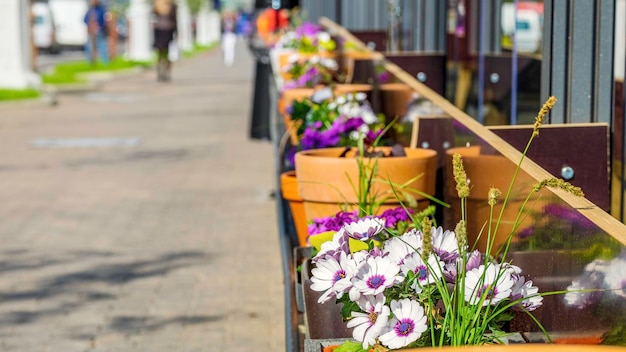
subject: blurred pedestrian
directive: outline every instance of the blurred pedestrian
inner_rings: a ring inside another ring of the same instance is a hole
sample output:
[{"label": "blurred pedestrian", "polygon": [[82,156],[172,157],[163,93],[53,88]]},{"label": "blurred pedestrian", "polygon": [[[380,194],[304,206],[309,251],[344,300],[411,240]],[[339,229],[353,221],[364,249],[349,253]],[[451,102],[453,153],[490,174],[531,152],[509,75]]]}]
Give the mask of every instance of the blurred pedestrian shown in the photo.
[{"label": "blurred pedestrian", "polygon": [[157,77],[158,81],[167,81],[171,80],[171,70],[172,62],[170,59],[170,46],[176,45],[175,39],[177,32],[177,11],[176,4],[171,0],[154,0],[152,25],[154,34],[154,40],[153,47],[156,51],[158,59],[157,66]]},{"label": "blurred pedestrian", "polygon": [[105,16],[106,10],[99,0],[91,0],[90,5],[84,17],[84,22],[87,26],[88,38],[85,48],[87,59],[91,64],[95,63],[98,56],[103,64],[108,64],[109,60],[107,46],[107,42],[106,38],[107,32]]},{"label": "blurred pedestrian", "polygon": [[222,23],[222,38],[221,45],[222,47],[223,61],[226,66],[231,66],[234,64],[235,54],[235,49],[237,40],[237,36],[236,31],[237,23],[236,16],[231,13],[224,13]]}]

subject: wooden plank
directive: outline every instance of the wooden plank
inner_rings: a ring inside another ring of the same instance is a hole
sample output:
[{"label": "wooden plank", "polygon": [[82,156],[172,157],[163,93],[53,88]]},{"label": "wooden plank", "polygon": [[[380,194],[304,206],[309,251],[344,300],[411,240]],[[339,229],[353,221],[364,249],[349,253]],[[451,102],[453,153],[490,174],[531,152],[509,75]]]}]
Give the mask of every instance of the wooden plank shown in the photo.
[{"label": "wooden plank", "polygon": [[[583,189],[586,198],[607,212],[610,210],[609,143],[609,126],[605,123],[579,123],[575,124],[550,124],[541,129],[539,138],[535,138],[526,155],[553,175],[561,176],[562,168],[568,166],[574,171],[573,179],[567,181]],[[501,137],[518,150],[523,151],[532,132],[533,125],[524,125],[506,126],[493,126],[487,127]]]},{"label": "wooden plank", "polygon": [[[419,94],[441,108],[447,114],[462,124],[468,129],[494,148],[504,156],[517,164],[521,161],[520,168],[537,180],[542,180],[555,177],[528,158],[522,158],[522,153],[509,144],[493,132],[486,128],[473,118],[460,110],[445,98],[418,81],[394,64],[387,61],[385,68],[398,79],[410,86]],[[577,197],[559,189],[551,189],[549,190],[597,225],[601,229],[626,246],[626,226],[599,207],[584,197]],[[356,45],[366,49],[365,45],[356,38],[345,29],[327,18],[321,18],[320,22],[332,35],[339,36],[351,41]],[[384,54],[372,52],[374,59],[384,59]]]}]

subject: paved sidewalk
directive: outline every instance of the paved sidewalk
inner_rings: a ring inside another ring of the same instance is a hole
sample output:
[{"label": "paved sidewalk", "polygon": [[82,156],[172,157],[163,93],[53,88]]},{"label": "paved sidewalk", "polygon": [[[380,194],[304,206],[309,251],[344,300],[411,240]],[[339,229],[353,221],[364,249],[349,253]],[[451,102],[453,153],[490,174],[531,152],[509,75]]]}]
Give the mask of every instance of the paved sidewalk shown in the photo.
[{"label": "paved sidewalk", "polygon": [[90,351],[231,351],[284,351],[283,283],[274,203],[270,196],[274,182],[273,149],[268,142],[250,141],[247,136],[253,72],[253,64],[243,42],[239,44],[235,67],[223,67],[219,49],[176,63],[171,84],[157,84],[154,71],[108,81],[100,91],[59,96],[59,106],[2,105],[0,114],[0,352],[52,351],[57,352]]}]

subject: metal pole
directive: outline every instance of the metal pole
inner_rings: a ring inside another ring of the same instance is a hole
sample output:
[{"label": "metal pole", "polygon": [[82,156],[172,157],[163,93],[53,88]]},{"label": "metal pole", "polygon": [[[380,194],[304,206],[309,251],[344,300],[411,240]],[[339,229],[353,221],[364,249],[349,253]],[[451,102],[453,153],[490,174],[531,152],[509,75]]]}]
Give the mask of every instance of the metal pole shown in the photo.
[{"label": "metal pole", "polygon": [[340,25],[342,25],[342,0],[336,0],[335,3],[335,7],[336,23]]},{"label": "metal pole", "polygon": [[479,31],[478,44],[479,48],[478,59],[478,103],[477,110],[478,114],[477,119],[482,125],[484,122],[483,110],[484,98],[484,85],[485,64],[484,60],[485,48],[485,5],[486,7],[485,0],[480,0],[479,25]]},{"label": "metal pole", "polygon": [[518,76],[517,78],[518,66],[517,39],[517,25],[518,13],[517,8],[518,4],[518,0],[514,0],[514,22],[513,40],[512,59],[512,67],[511,96],[510,125],[517,125],[517,84]]},{"label": "metal pole", "polygon": [[389,21],[388,26],[387,51],[402,51],[402,10],[400,4],[400,0],[388,0],[388,17]]}]

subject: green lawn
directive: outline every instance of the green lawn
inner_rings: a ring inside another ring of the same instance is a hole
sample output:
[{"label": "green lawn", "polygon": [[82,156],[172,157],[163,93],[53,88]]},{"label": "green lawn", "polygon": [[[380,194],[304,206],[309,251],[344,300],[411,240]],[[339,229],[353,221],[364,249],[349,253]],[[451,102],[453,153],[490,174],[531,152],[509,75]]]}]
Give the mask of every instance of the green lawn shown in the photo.
[{"label": "green lawn", "polygon": [[93,72],[102,72],[117,71],[134,68],[135,67],[149,67],[152,62],[143,62],[129,61],[121,58],[117,58],[107,64],[99,62],[92,64],[85,60],[80,61],[60,63],[55,66],[53,71],[42,75],[42,81],[46,84],[61,84],[84,83],[84,79],[77,77],[78,74]]},{"label": "green lawn", "polygon": [[[117,58],[107,64],[99,62],[92,64],[85,60],[57,64],[52,72],[48,73],[42,75],[42,80],[44,84],[57,85],[68,84],[85,83],[85,80],[77,76],[82,73],[97,72],[105,72],[129,69],[136,67],[142,67],[146,68],[152,66],[154,61],[143,62],[131,61],[121,58]],[[211,44],[213,45],[202,46],[195,44],[192,50],[183,52],[183,58],[188,58],[202,52],[208,51],[216,47],[218,43]]]},{"label": "green lawn", "polygon": [[42,94],[38,90],[34,89],[0,89],[0,101],[11,100],[19,100],[37,98]]},{"label": "green lawn", "polygon": [[208,51],[218,46],[218,43],[214,43],[214,44],[203,46],[194,43],[194,47],[189,51],[185,51],[183,54],[185,58],[188,58],[200,53]]}]

